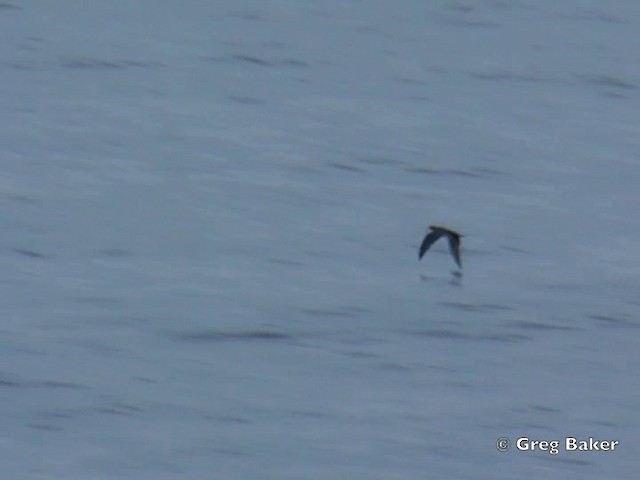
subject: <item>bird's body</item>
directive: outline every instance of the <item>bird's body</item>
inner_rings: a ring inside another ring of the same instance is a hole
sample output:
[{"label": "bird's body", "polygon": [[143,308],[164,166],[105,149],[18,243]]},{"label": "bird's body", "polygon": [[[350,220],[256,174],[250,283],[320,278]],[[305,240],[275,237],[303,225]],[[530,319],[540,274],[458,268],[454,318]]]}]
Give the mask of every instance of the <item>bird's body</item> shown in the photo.
[{"label": "bird's body", "polygon": [[448,241],[451,253],[458,266],[461,268],[460,251],[460,242],[461,234],[445,227],[434,225],[430,225],[430,230],[424,238],[420,246],[419,253],[419,259],[421,259],[429,248],[442,236],[446,236]]}]

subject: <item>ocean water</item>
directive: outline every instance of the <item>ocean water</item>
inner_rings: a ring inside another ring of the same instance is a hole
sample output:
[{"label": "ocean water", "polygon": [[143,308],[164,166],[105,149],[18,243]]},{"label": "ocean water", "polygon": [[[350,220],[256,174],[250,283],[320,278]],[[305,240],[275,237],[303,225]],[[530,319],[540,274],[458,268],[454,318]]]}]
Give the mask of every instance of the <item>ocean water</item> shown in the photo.
[{"label": "ocean water", "polygon": [[[11,479],[391,479],[636,478],[640,430],[640,386],[637,382],[640,296],[640,64],[637,57],[640,5],[636,1],[405,1],[400,3],[298,0],[82,2],[63,0],[0,3],[0,189],[2,236],[0,243],[0,470]],[[419,263],[416,250],[430,223],[445,224],[464,233],[461,275],[441,241]],[[564,451],[564,438],[618,440],[615,451]],[[560,452],[518,450],[519,437],[561,442]],[[495,448],[500,436],[511,440],[508,453]]]}]

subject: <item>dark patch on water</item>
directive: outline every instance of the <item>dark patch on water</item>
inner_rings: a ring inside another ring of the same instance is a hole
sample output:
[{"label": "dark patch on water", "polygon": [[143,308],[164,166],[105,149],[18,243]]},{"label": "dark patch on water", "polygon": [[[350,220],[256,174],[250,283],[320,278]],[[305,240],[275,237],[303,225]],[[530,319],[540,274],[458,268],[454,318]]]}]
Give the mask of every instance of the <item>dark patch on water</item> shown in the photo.
[{"label": "dark patch on water", "polygon": [[8,195],[7,198],[12,201],[19,203],[30,205],[38,205],[43,204],[41,200],[25,196],[26,195]]},{"label": "dark patch on water", "polygon": [[494,29],[500,27],[500,23],[489,21],[475,20],[471,20],[459,18],[458,19],[450,18],[444,18],[440,20],[439,19],[438,23],[451,26],[458,27],[466,28],[485,29]]},{"label": "dark patch on water", "polygon": [[280,64],[284,66],[293,67],[298,67],[305,68],[310,67],[310,64],[307,62],[295,59],[285,59],[281,61],[280,60]]},{"label": "dark patch on water", "polygon": [[386,362],[384,363],[377,363],[371,366],[375,371],[386,371],[396,373],[405,373],[412,372],[413,368],[403,365],[395,363]]},{"label": "dark patch on water", "polygon": [[512,308],[507,306],[501,305],[484,303],[478,304],[472,304],[457,302],[441,302],[438,304],[460,310],[471,312],[492,312],[512,310]]},{"label": "dark patch on water", "polygon": [[304,410],[292,410],[287,413],[293,417],[305,418],[310,419],[318,419],[316,420],[324,419],[328,417],[328,415],[324,413],[316,411]]},{"label": "dark patch on water", "polygon": [[452,3],[454,4],[447,5],[446,8],[447,10],[456,12],[465,13],[465,14],[473,12],[475,9],[474,7],[468,4],[456,3]]},{"label": "dark patch on water", "polygon": [[[455,26],[475,28],[495,28],[501,25],[492,21],[485,20],[480,17],[481,14],[477,8],[478,7],[477,3],[471,2],[468,3],[456,2],[447,5],[444,10],[447,12],[439,17],[439,23],[442,23]],[[497,2],[495,5],[498,6]]]},{"label": "dark patch on water", "polygon": [[64,430],[60,427],[48,424],[34,423],[29,423],[28,422],[27,427],[42,431],[58,432]]},{"label": "dark patch on water", "polygon": [[535,412],[548,413],[562,413],[561,410],[551,407],[539,405],[531,405],[531,410]]},{"label": "dark patch on water", "polygon": [[16,253],[29,258],[36,259],[48,259],[53,257],[53,255],[47,254],[33,250],[29,249],[21,248],[12,248],[11,250]]},{"label": "dark patch on water", "polygon": [[[391,79],[399,83],[406,85],[420,86],[429,85],[427,81],[419,79],[412,78],[399,76],[391,76]],[[421,98],[426,100],[426,97]]]},{"label": "dark patch on water", "polygon": [[229,15],[232,17],[247,21],[259,21],[264,20],[264,17],[257,13],[249,12],[236,12]]},{"label": "dark patch on water", "polygon": [[205,415],[204,418],[211,421],[216,422],[230,424],[252,424],[253,422],[244,417],[232,416],[230,415],[226,416],[213,416]]},{"label": "dark patch on water", "polygon": [[608,75],[576,75],[576,78],[579,82],[600,87],[612,88],[622,90],[636,90],[638,87],[634,84],[626,80],[616,77]]},{"label": "dark patch on water", "polygon": [[38,412],[37,416],[45,420],[53,420],[68,419],[73,418],[74,415],[77,415],[77,412],[73,412],[70,410],[57,409],[57,410],[44,411]]},{"label": "dark patch on water", "polygon": [[550,427],[545,424],[538,423],[532,422],[519,422],[520,428],[524,431],[530,432],[535,430],[540,431],[553,431]]},{"label": "dark patch on water", "polygon": [[581,329],[574,327],[559,325],[549,324],[540,322],[528,321],[517,321],[512,324],[513,327],[525,330],[551,330],[574,331],[580,331]]},{"label": "dark patch on water", "polygon": [[600,22],[612,24],[620,24],[624,23],[622,19],[613,15],[607,13],[601,12],[589,12],[582,14],[559,14],[560,17],[568,20],[575,21],[583,21]]},{"label": "dark patch on water", "polygon": [[586,467],[594,467],[595,462],[585,460],[566,456],[556,455],[546,455],[537,457],[541,460],[551,462],[553,463],[558,462],[563,463],[569,465],[574,465]]},{"label": "dark patch on water", "polygon": [[468,171],[455,169],[443,169],[424,167],[406,167],[405,170],[411,173],[415,173],[431,175],[447,175],[456,176],[475,177],[479,177],[480,175]]},{"label": "dark patch on water", "polygon": [[377,157],[371,156],[373,157],[359,157],[355,159],[357,162],[362,163],[367,165],[378,166],[401,166],[405,164],[405,162],[396,159],[385,157]]},{"label": "dark patch on water", "polygon": [[600,427],[605,427],[613,429],[617,429],[621,426],[617,423],[612,422],[603,420],[599,420],[595,419],[590,422],[590,423],[594,425],[596,425]]},{"label": "dark patch on water", "polygon": [[512,252],[517,253],[526,254],[531,253],[528,251],[517,247],[507,246],[500,246],[501,249]]},{"label": "dark patch on water", "polygon": [[534,284],[535,288],[540,288],[546,290],[558,290],[570,292],[573,291],[582,291],[584,287],[582,285],[567,283],[565,284],[553,282],[555,283],[541,284]]},{"label": "dark patch on water", "polygon": [[636,328],[640,327],[640,326],[637,322],[626,316],[623,318],[610,315],[591,314],[587,316],[594,320],[598,321],[599,325],[604,327],[611,328]]},{"label": "dark patch on water", "polygon": [[[446,283],[450,285],[458,288],[462,287],[463,274],[457,270],[453,270],[449,272],[451,275],[448,279],[444,280],[440,277],[434,277],[424,274],[420,274],[420,281],[422,282],[429,283],[433,282],[441,284]],[[445,255],[445,253],[443,252],[436,251],[433,253],[437,253],[441,255]],[[411,246],[412,249],[415,249],[415,246]]]},{"label": "dark patch on water", "polygon": [[243,54],[235,54],[230,56],[230,59],[238,62],[251,64],[261,66],[270,66],[274,65],[272,62],[261,58],[249,55]]},{"label": "dark patch on water", "polygon": [[434,371],[451,374],[455,374],[460,373],[460,370],[456,368],[450,367],[452,366],[433,365],[429,365],[427,368]]},{"label": "dark patch on water", "polygon": [[301,308],[300,311],[307,315],[321,317],[334,317],[355,318],[369,312],[369,310],[357,307],[341,307],[330,309],[325,309]]},{"label": "dark patch on water", "polygon": [[218,454],[230,456],[235,457],[244,457],[248,458],[252,456],[245,450],[240,450],[225,446],[211,448],[211,452]]},{"label": "dark patch on water", "polygon": [[616,99],[616,100],[621,99],[625,99],[628,97],[625,95],[620,93],[614,92],[604,92],[603,91],[602,96],[609,98]]},{"label": "dark patch on water", "polygon": [[105,249],[98,250],[98,254],[106,257],[115,258],[121,258],[128,257],[132,256],[132,253],[125,249],[115,248],[107,248]]},{"label": "dark patch on water", "polygon": [[29,385],[30,386],[41,388],[64,389],[85,389],[81,385],[69,382],[59,381],[45,381],[41,382],[35,382]]},{"label": "dark patch on water", "polygon": [[31,64],[17,63],[13,62],[9,62],[5,64],[11,68],[15,70],[22,71],[37,71],[43,69],[39,66],[38,66]]},{"label": "dark patch on water", "polygon": [[208,330],[202,330],[200,331],[186,332],[173,335],[174,338],[181,341],[200,342],[251,341],[274,341],[292,339],[290,335],[279,332],[266,330],[264,331],[238,331],[232,332],[228,331]]},{"label": "dark patch on water", "polygon": [[159,62],[130,60],[126,59],[116,60],[108,60],[86,57],[74,57],[60,60],[60,65],[65,68],[80,69],[113,69],[136,68],[155,68],[163,65]]},{"label": "dark patch on water", "polygon": [[366,170],[350,165],[344,163],[332,162],[327,164],[329,165],[328,166],[336,169],[357,173],[366,173]]},{"label": "dark patch on water", "polygon": [[357,351],[352,351],[344,352],[343,355],[350,358],[367,359],[376,359],[380,358],[380,355],[369,352],[359,350]]},{"label": "dark patch on water", "polygon": [[241,63],[264,67],[279,67],[277,66],[300,68],[305,68],[310,67],[309,63],[301,60],[290,58],[276,60],[264,58],[252,55],[244,54],[233,54],[217,57],[203,57],[208,61],[216,63]]},{"label": "dark patch on water", "polygon": [[505,71],[493,71],[491,72],[468,72],[468,75],[472,78],[483,80],[496,81],[527,82],[540,82],[544,79],[532,75],[518,74],[513,72]]},{"label": "dark patch on water", "polygon": [[248,105],[261,105],[267,103],[263,100],[255,97],[245,96],[229,96],[228,98],[233,101],[241,104]]},{"label": "dark patch on water", "polygon": [[119,300],[114,298],[98,296],[77,296],[73,297],[67,297],[71,300],[79,304],[98,305],[104,306],[111,305],[116,305],[121,304]]},{"label": "dark patch on water", "polygon": [[453,176],[475,178],[481,178],[498,174],[499,172],[494,170],[478,167],[471,168],[467,170],[445,168],[423,167],[405,167],[404,170],[411,173],[425,174],[428,175],[449,176]]},{"label": "dark patch on water", "polygon": [[23,8],[16,5],[8,3],[0,3],[0,10],[20,10]]},{"label": "dark patch on water", "polygon": [[141,408],[126,404],[115,404],[105,407],[98,407],[94,409],[95,412],[100,413],[111,415],[127,416],[131,416],[138,413],[142,412]]},{"label": "dark patch on water", "polygon": [[2,379],[0,379],[0,387],[20,387],[21,385],[19,382],[10,380]]},{"label": "dark patch on water", "polygon": [[487,341],[492,342],[509,343],[513,343],[531,340],[530,336],[514,334],[491,334],[487,333],[483,334],[471,334],[453,330],[441,329],[434,329],[414,332],[412,333],[415,335],[433,338],[460,341],[479,341],[483,342]]},{"label": "dark patch on water", "polygon": [[279,258],[270,258],[268,261],[271,263],[284,266],[291,267],[300,267],[305,265],[304,263],[296,260],[287,259]]},{"label": "dark patch on water", "polygon": [[483,167],[473,167],[471,170],[478,173],[495,176],[504,174],[505,173],[501,171],[493,168]]},{"label": "dark patch on water", "polygon": [[131,378],[141,383],[151,384],[155,384],[154,385],[159,383],[158,380],[151,378],[147,377],[143,377],[135,376]]}]

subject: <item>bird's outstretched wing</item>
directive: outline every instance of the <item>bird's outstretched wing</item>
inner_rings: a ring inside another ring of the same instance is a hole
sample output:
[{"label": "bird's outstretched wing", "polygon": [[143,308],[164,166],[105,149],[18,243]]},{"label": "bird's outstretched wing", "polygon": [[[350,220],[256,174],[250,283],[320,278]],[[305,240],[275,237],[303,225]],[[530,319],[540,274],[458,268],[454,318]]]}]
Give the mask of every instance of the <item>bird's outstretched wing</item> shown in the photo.
[{"label": "bird's outstretched wing", "polygon": [[461,268],[460,251],[460,239],[458,235],[448,235],[448,241],[451,253],[453,256],[458,266]]},{"label": "bird's outstretched wing", "polygon": [[433,230],[426,235],[423,240],[420,246],[419,253],[419,259],[421,259],[432,244],[440,238],[443,233],[438,230]]}]

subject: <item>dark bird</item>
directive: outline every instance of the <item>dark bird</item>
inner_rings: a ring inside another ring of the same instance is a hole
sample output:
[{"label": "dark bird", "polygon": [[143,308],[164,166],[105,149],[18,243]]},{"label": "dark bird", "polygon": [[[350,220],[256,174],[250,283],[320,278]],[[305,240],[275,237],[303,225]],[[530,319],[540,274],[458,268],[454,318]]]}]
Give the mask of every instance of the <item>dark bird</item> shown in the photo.
[{"label": "dark bird", "polygon": [[460,251],[460,240],[463,235],[462,235],[457,232],[441,226],[431,225],[430,228],[431,231],[425,236],[420,246],[419,253],[419,259],[421,259],[429,248],[442,236],[446,236],[448,241],[451,254],[459,267],[461,268]]}]

